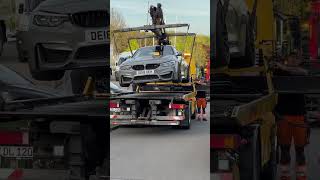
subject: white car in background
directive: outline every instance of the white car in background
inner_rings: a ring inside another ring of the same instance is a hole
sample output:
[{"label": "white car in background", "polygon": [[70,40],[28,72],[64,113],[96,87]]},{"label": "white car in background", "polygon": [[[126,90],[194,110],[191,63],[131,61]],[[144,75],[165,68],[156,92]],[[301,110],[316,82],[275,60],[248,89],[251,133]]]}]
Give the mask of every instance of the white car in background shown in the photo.
[{"label": "white car in background", "polygon": [[[118,61],[115,64],[115,73],[114,73],[116,81],[119,81],[119,72],[120,68],[119,68],[121,64],[127,60],[127,59],[131,57],[132,53],[131,55],[131,52],[122,52],[124,53],[120,53],[118,57],[119,57]],[[134,50],[133,53],[135,52]]]}]

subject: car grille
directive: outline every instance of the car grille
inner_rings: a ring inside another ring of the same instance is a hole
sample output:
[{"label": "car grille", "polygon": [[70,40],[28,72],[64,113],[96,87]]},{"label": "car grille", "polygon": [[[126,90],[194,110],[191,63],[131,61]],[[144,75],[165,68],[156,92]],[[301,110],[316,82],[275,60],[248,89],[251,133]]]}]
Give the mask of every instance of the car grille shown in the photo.
[{"label": "car grille", "polygon": [[140,76],[134,77],[134,80],[151,80],[158,79],[158,76],[156,75],[148,75],[144,76]]},{"label": "car grille", "polygon": [[144,70],[144,65],[136,65],[132,66],[132,69],[135,70]]},{"label": "car grille", "polygon": [[72,15],[72,19],[73,23],[79,26],[84,27],[107,27],[109,23],[109,16],[107,11],[90,11],[86,12],[82,12],[76,13]]},{"label": "car grille", "polygon": [[151,69],[155,69],[159,67],[161,65],[157,64],[147,64],[146,67],[146,69],[149,69],[147,70]]},{"label": "car grille", "polygon": [[75,58],[76,59],[103,59],[108,58],[110,53],[109,50],[109,45],[107,44],[99,44],[101,45],[96,45],[90,46],[80,47],[76,53]]}]

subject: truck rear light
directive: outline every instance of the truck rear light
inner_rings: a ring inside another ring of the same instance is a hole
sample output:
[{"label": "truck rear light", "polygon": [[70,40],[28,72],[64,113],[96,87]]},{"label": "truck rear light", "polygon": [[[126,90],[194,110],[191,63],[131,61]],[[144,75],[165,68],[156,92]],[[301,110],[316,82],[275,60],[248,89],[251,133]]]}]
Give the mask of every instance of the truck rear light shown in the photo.
[{"label": "truck rear light", "polygon": [[222,149],[235,149],[239,147],[240,143],[240,137],[237,135],[231,135],[211,134],[210,142],[210,146],[211,148]]},{"label": "truck rear light", "polygon": [[112,108],[119,108],[119,103],[114,102],[110,102],[109,107]]},{"label": "truck rear light", "polygon": [[0,145],[14,145],[29,144],[29,136],[28,132],[0,132]]},{"label": "truck rear light", "polygon": [[169,105],[169,109],[184,109],[185,107],[185,105],[183,104],[176,104],[170,103]]}]

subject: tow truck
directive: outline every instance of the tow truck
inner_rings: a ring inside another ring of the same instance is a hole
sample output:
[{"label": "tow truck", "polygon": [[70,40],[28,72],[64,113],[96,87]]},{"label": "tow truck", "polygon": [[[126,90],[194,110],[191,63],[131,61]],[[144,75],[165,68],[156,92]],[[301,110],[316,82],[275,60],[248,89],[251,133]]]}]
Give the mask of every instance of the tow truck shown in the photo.
[{"label": "tow truck", "polygon": [[[187,70],[187,76],[180,82],[153,82],[135,85],[135,91],[131,93],[119,94],[110,98],[110,120],[112,125],[161,125],[178,127],[184,129],[189,129],[191,124],[191,119],[195,118],[196,112],[196,98],[197,91],[195,82],[191,79],[195,79],[196,74],[191,74],[192,72],[190,66],[192,62],[192,55],[196,34],[194,33],[168,33],[164,30],[168,28],[187,27],[189,31],[189,24],[167,24],[163,25],[147,25],[139,27],[127,28],[114,31],[114,42],[116,42],[116,34],[134,31],[152,31],[154,34],[149,33],[138,37],[133,37],[128,39],[128,43],[131,51],[130,40],[137,39],[156,38],[161,46],[164,44],[161,42],[168,42],[170,36],[183,36],[187,38],[191,36],[193,40]],[[157,32],[164,32],[161,36]]]}]

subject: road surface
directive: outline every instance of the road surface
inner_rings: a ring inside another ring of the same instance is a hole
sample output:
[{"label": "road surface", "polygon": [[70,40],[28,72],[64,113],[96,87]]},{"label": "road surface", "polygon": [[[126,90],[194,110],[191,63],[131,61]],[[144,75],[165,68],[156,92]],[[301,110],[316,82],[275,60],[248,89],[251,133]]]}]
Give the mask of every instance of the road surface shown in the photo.
[{"label": "road surface", "polygon": [[[210,126],[209,121],[201,122],[193,119],[190,130],[182,130],[169,127],[123,127],[111,132],[110,139],[110,155],[111,177],[115,179],[159,180],[210,180],[210,152],[209,148],[210,134]],[[209,106],[207,110],[209,113]]]}]

